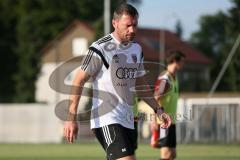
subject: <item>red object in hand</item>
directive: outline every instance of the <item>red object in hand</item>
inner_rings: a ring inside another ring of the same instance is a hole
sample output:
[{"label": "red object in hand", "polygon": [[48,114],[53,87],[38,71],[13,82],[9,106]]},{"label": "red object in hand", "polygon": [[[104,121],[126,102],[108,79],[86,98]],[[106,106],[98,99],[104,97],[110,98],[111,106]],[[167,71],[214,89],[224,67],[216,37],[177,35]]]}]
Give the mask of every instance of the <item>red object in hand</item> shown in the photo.
[{"label": "red object in hand", "polygon": [[159,136],[159,126],[158,129],[153,131],[151,138],[151,142],[150,143],[153,148],[157,148],[158,144]]}]

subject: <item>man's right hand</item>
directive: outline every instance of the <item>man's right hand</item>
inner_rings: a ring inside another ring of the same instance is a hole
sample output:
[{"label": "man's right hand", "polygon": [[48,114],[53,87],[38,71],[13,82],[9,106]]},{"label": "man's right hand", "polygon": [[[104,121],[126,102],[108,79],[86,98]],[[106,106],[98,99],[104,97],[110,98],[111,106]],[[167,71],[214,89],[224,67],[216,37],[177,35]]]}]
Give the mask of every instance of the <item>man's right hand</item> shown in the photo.
[{"label": "man's right hand", "polygon": [[168,114],[164,112],[164,113],[161,114],[160,117],[161,124],[160,125],[161,128],[169,128],[172,123],[172,120],[170,116],[168,115],[170,114]]},{"label": "man's right hand", "polygon": [[74,139],[78,138],[77,137],[78,129],[77,121],[66,121],[64,125],[64,136],[69,143],[73,143]]},{"label": "man's right hand", "polygon": [[169,115],[165,112],[164,111],[162,107],[158,108],[155,112],[158,120],[157,121],[160,125],[161,128],[169,128],[172,123],[172,119],[171,119],[170,115]]}]

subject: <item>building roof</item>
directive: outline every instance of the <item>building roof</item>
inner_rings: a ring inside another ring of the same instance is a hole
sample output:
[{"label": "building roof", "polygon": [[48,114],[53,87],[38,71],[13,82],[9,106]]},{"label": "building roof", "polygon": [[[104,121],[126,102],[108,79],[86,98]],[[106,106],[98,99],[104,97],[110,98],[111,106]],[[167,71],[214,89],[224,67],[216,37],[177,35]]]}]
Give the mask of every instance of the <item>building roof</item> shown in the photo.
[{"label": "building roof", "polygon": [[198,50],[193,48],[192,46],[187,43],[183,41],[174,33],[167,30],[152,29],[140,28],[139,27],[136,39],[138,43],[140,43],[143,49],[145,60],[154,61],[160,61],[160,44],[161,46],[160,39],[160,34],[164,34],[165,52],[165,56],[167,56],[168,51],[174,49],[182,51],[186,56],[186,61],[191,63],[204,64],[210,64],[211,60],[204,54]]},{"label": "building roof", "polygon": [[[144,54],[145,60],[154,61],[160,61],[160,53],[159,49],[161,44],[160,41],[160,32],[161,34],[164,32],[165,51],[165,56],[167,56],[168,50],[176,49],[182,51],[186,56],[186,61],[191,63],[204,64],[210,64],[211,60],[204,54],[198,50],[193,48],[192,46],[187,43],[183,41],[174,33],[167,30],[154,29],[148,28],[139,28],[138,31],[136,39],[138,43],[142,46]],[[54,39],[47,44],[41,51],[41,53],[45,53],[53,46],[55,42],[60,40],[66,36],[73,30],[77,27],[83,27],[87,29],[90,32],[94,34],[95,33],[93,28],[88,23],[80,21],[81,20],[75,20]]]},{"label": "building roof", "polygon": [[52,40],[39,52],[43,54],[45,53],[53,46],[56,41],[59,41],[70,33],[74,28],[78,27],[82,27],[86,28],[89,32],[95,33],[94,29],[92,27],[89,23],[78,20],[75,20],[61,32]]}]

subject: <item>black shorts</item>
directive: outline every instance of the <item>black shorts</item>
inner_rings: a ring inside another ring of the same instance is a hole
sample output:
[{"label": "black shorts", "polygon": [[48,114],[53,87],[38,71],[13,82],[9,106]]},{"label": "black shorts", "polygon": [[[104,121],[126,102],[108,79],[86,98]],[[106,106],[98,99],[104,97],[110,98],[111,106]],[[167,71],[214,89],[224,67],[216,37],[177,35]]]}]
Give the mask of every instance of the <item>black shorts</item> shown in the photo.
[{"label": "black shorts", "polygon": [[126,128],[122,126],[119,124],[111,124],[111,125],[100,127],[102,128],[97,128],[93,129],[93,131],[96,137],[104,149],[107,155],[107,159],[109,160],[113,160],[124,157],[132,155],[134,155],[137,147],[137,131],[136,129],[132,129]]},{"label": "black shorts", "polygon": [[173,124],[167,129],[164,129],[160,128],[159,133],[159,138],[158,143],[159,141],[159,146],[158,146],[159,148],[163,147],[176,148],[176,126],[177,125]]}]

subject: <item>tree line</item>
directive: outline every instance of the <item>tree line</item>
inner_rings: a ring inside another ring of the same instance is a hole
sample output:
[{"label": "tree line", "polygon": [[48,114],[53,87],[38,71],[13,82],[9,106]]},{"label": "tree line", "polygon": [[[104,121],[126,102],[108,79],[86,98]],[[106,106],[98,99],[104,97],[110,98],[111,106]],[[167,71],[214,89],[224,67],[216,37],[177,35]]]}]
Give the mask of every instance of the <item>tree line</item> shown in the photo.
[{"label": "tree line", "polygon": [[[39,74],[41,66],[40,61],[41,57],[40,50],[52,39],[60,32],[70,24],[73,20],[78,19],[88,22],[94,26],[98,36],[102,35],[103,29],[103,0],[25,0],[0,0],[0,30],[1,34],[0,39],[0,51],[1,55],[0,64],[1,69],[0,84],[0,103],[19,102],[35,102],[35,83]],[[115,0],[111,2],[111,10],[116,7],[119,3],[126,2],[123,0]]]},{"label": "tree line", "polygon": [[[232,6],[227,12],[220,11],[213,15],[206,15],[201,17],[199,23],[200,27],[199,31],[193,33],[191,37],[190,42],[194,47],[200,50],[212,59],[212,63],[210,67],[210,75],[211,83],[213,83],[216,79],[232,48],[236,40],[240,33],[240,0],[231,0]],[[240,46],[239,46],[235,53],[216,90],[216,91],[221,92],[240,92],[240,77],[238,73],[240,70]]]}]

